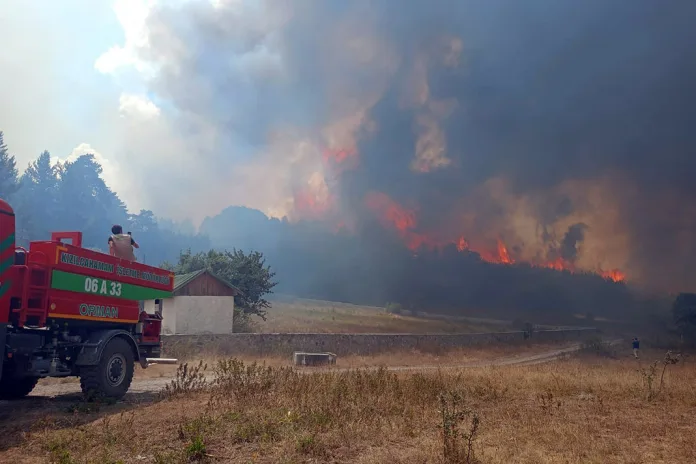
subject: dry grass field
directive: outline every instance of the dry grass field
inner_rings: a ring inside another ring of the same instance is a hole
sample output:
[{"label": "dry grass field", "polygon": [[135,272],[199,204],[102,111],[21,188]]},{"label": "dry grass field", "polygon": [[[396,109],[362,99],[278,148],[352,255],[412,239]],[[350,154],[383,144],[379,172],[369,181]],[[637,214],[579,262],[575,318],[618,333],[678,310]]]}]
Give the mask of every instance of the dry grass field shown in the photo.
[{"label": "dry grass field", "polygon": [[[446,367],[481,362],[488,362],[501,359],[512,360],[550,351],[550,350],[566,348],[577,344],[577,342],[566,342],[564,343],[528,343],[511,346],[507,345],[472,347],[448,350],[426,352],[418,350],[385,352],[370,356],[339,356],[336,363],[332,368],[337,370],[347,368],[399,367],[437,366]],[[255,363],[273,367],[288,367],[293,366],[291,356],[260,357],[248,355],[241,355],[236,358],[246,364]],[[174,375],[177,369],[177,365],[153,365],[144,370],[136,365],[135,379],[160,378]],[[192,355],[179,357],[180,361],[187,361],[191,366],[202,361],[211,366],[224,358],[214,353],[200,352],[196,353],[191,350]],[[66,380],[62,382],[70,381],[77,382],[79,380]]]},{"label": "dry grass field", "polygon": [[[432,367],[447,367],[501,360],[511,360],[520,359],[557,349],[563,349],[577,344],[577,342],[568,342],[564,343],[527,343],[514,346],[506,345],[474,347],[439,351],[424,352],[419,350],[386,352],[370,356],[339,356],[335,365],[331,369],[388,367],[393,368],[410,368],[423,366]],[[177,365],[155,365],[143,369],[137,364],[135,368],[134,383],[140,380],[172,378],[178,369]],[[186,362],[190,365],[195,365],[201,362],[211,366],[222,360],[228,359],[213,352],[205,351],[197,351],[191,347],[176,355],[180,362]],[[241,355],[236,358],[247,365],[255,363],[273,367],[288,367],[293,366],[291,356],[262,357],[247,355]],[[39,385],[79,384],[79,378],[75,377],[49,378],[40,380]]]},{"label": "dry grass field", "polygon": [[[11,410],[15,421],[2,420],[0,461],[18,463],[169,463],[204,462],[255,463],[538,463],[696,463],[696,369],[689,357],[667,367],[660,387],[665,352],[643,353],[639,362],[624,348],[615,359],[605,358],[592,351],[555,362],[530,366],[507,366],[413,372],[392,372],[385,370],[338,370],[321,372],[245,364],[235,360],[220,360],[206,371],[214,373],[214,380],[203,383],[195,369],[179,375],[161,397],[142,404],[97,405],[60,400],[61,409],[50,410],[49,400],[20,402]],[[658,362],[653,373],[650,368],[653,360]]]},{"label": "dry grass field", "polygon": [[381,308],[317,300],[290,298],[285,298],[272,302],[273,308],[268,311],[267,320],[256,323],[258,332],[273,333],[425,333],[489,332],[512,330],[509,326],[492,321],[478,320],[474,322],[460,321],[450,321],[415,317],[405,314],[391,314]]}]

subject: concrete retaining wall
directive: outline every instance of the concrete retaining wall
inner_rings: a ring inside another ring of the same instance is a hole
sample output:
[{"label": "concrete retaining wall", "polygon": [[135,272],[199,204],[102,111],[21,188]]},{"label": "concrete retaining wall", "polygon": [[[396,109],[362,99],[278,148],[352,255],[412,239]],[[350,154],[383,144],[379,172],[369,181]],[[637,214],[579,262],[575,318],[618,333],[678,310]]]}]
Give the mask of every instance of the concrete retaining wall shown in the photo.
[{"label": "concrete retaining wall", "polygon": [[533,333],[530,339],[526,339],[523,331],[491,333],[437,334],[315,334],[294,333],[274,334],[238,334],[218,335],[212,334],[190,335],[166,335],[162,337],[164,355],[181,357],[189,353],[205,351],[227,356],[242,355],[266,356],[271,355],[291,356],[294,351],[328,351],[340,356],[349,355],[369,355],[382,352],[405,350],[436,351],[469,346],[523,343],[527,341],[542,343],[573,341],[580,341],[597,334],[597,330],[593,328],[540,330]]}]

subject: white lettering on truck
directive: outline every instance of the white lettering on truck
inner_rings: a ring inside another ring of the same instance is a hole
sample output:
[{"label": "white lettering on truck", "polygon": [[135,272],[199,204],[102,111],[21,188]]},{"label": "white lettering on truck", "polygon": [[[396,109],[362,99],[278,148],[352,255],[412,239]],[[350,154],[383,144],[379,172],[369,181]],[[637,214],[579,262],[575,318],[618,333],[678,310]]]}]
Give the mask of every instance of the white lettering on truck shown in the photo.
[{"label": "white lettering on truck", "polygon": [[85,316],[97,317],[114,318],[118,318],[118,307],[105,306],[88,304],[81,304],[79,308],[80,315]]}]

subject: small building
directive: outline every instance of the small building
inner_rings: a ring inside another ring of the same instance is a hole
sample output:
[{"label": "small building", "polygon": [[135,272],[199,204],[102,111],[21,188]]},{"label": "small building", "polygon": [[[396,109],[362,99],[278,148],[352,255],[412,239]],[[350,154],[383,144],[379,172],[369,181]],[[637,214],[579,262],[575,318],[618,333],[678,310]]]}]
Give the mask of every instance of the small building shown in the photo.
[{"label": "small building", "polygon": [[[173,297],[164,299],[163,304],[163,321],[162,334],[226,334],[233,333],[234,297],[240,294],[240,290],[208,270],[201,270],[195,272],[175,276]],[[155,304],[154,300],[145,301],[145,310],[153,313]]]}]

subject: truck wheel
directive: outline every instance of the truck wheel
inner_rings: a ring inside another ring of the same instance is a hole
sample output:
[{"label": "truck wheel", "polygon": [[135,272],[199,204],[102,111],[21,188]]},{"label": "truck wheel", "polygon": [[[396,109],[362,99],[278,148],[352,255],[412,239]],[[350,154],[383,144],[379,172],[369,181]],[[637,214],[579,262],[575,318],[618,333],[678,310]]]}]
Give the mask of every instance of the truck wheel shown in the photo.
[{"label": "truck wheel", "polygon": [[39,378],[37,377],[16,377],[9,375],[3,375],[2,379],[0,379],[0,400],[11,400],[23,398],[29,394],[34,388],[38,382]]},{"label": "truck wheel", "polygon": [[82,391],[88,398],[101,397],[113,399],[121,399],[129,389],[134,373],[134,355],[130,345],[124,339],[116,337],[112,339],[104,349],[97,366],[82,367],[80,371],[80,382]]}]

